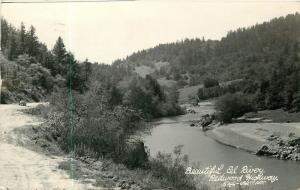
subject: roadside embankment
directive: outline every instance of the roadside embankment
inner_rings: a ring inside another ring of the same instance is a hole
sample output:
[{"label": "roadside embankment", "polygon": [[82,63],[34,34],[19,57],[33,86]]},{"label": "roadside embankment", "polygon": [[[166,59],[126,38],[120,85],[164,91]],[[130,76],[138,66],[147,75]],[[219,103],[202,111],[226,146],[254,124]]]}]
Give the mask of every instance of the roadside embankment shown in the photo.
[{"label": "roadside embankment", "polygon": [[81,190],[88,189],[95,189],[89,184],[81,184],[78,180],[70,179],[65,171],[58,168],[60,162],[66,159],[65,158],[56,156],[48,156],[28,149],[22,146],[27,140],[26,136],[14,133],[16,129],[24,129],[35,127],[37,128],[43,122],[37,117],[22,113],[21,110],[22,110],[34,107],[38,104],[28,104],[28,106],[8,105],[0,105],[0,180],[0,189],[68,189],[66,190],[75,189]]}]

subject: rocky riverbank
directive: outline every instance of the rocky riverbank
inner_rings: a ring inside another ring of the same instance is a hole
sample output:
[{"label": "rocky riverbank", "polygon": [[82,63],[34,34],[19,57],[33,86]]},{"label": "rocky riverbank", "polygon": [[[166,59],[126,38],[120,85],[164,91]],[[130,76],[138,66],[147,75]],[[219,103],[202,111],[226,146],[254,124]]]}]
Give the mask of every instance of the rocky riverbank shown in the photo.
[{"label": "rocky riverbank", "polygon": [[297,161],[300,160],[300,123],[233,123],[235,124],[223,125],[213,129],[206,132],[208,136],[212,137],[212,138],[221,143],[248,151],[256,154],[260,156],[268,156],[280,159],[289,160],[293,160]]}]

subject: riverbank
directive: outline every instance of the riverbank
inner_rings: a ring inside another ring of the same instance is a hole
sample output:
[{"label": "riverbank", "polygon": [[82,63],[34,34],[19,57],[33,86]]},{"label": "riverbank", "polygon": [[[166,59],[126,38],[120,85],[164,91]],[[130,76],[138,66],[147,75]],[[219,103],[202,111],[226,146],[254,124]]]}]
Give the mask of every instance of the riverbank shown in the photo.
[{"label": "riverbank", "polygon": [[232,123],[234,124],[223,125],[219,127],[206,132],[207,135],[212,138],[221,143],[248,151],[254,153],[258,155],[262,155],[274,157],[281,159],[300,160],[300,150],[298,142],[300,135],[300,123]]}]

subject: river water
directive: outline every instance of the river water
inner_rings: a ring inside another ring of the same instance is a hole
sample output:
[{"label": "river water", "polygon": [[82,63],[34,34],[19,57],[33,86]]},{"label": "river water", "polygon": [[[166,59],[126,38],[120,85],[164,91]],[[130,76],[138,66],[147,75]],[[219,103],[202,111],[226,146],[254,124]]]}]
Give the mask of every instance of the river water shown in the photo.
[{"label": "river water", "polygon": [[[201,164],[198,168],[202,169],[208,166],[215,165],[219,166],[224,164],[225,168],[232,166],[238,166],[240,170],[244,166],[252,167],[256,167],[264,169],[264,175],[273,176],[278,176],[278,181],[274,183],[270,184],[252,186],[250,189],[263,189],[286,190],[297,190],[300,186],[300,162],[279,160],[265,157],[260,157],[245,151],[224,145],[219,143],[204,134],[201,128],[194,127],[190,127],[190,121],[199,119],[202,114],[214,112],[213,106],[202,106],[196,109],[198,109],[196,114],[189,114],[175,117],[163,118],[153,122],[154,127],[151,129],[151,133],[144,136],[145,145],[149,148],[151,156],[155,156],[159,150],[160,152],[171,153],[176,145],[183,145],[183,153],[188,155],[190,162],[197,162]],[[219,184],[211,182],[207,182],[213,189],[218,187]]]}]

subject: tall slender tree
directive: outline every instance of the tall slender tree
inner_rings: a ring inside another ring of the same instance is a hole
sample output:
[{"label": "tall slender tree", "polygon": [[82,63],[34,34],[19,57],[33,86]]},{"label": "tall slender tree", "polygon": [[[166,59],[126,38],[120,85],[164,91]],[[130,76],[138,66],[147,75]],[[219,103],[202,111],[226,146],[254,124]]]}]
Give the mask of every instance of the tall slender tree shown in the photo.
[{"label": "tall slender tree", "polygon": [[26,35],[26,31],[25,26],[23,22],[21,22],[21,24],[19,36],[18,50],[18,54],[22,54],[25,53],[25,45]]},{"label": "tall slender tree", "polygon": [[36,29],[32,26],[30,26],[30,28],[28,32],[27,31],[26,40],[26,53],[31,56],[37,56],[39,52],[39,44],[38,39],[36,35]]},{"label": "tall slender tree", "polygon": [[52,51],[53,55],[54,55],[54,59],[53,72],[55,74],[59,74],[63,75],[65,73],[65,69],[63,68],[67,68],[64,66],[66,62],[66,58],[67,52],[62,38],[59,36],[56,42]]}]

